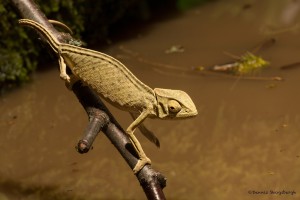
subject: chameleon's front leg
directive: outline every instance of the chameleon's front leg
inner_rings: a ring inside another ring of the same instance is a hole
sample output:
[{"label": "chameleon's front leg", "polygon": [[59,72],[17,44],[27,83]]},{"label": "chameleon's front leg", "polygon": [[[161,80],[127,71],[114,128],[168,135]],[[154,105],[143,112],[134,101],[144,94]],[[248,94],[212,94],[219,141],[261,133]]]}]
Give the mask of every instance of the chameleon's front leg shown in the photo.
[{"label": "chameleon's front leg", "polygon": [[66,65],[64,59],[61,55],[59,55],[59,59],[60,71],[60,75],[61,79],[62,79],[68,83],[70,83],[70,78],[66,72]]},{"label": "chameleon's front leg", "polygon": [[137,119],[128,127],[126,131],[130,138],[131,142],[132,142],[134,147],[138,154],[139,158],[139,159],[136,165],[133,170],[134,174],[138,173],[146,164],[151,164],[151,160],[147,157],[142,148],[141,145],[133,133],[134,131],[138,126],[141,123],[147,118],[149,112],[147,111],[143,111]]}]

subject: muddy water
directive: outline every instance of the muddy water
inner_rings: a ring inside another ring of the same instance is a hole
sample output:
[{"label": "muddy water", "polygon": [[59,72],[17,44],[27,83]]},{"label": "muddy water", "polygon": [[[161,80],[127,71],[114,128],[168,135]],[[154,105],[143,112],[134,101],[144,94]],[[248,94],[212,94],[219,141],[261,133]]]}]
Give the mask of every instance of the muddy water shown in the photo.
[{"label": "muddy water", "polygon": [[[130,68],[138,77],[151,87],[173,88],[187,91],[193,99],[200,114],[191,120],[175,121],[147,120],[146,125],[157,134],[161,142],[161,148],[157,149],[137,132],[138,137],[151,160],[154,168],[160,171],[168,178],[167,186],[164,190],[168,199],[201,199],[206,200],[257,199],[261,200],[288,199],[299,199],[300,191],[299,177],[300,157],[300,101],[299,86],[300,68],[294,67],[287,70],[279,69],[283,65],[299,62],[299,30],[294,26],[298,19],[297,15],[284,18],[284,11],[290,1],[286,1],[278,6],[268,1],[220,1],[190,10],[183,14],[149,25],[146,31],[137,31],[127,40],[112,44],[105,52],[118,58]],[[74,95],[65,88],[58,75],[58,71],[54,69],[35,74],[32,82],[17,90],[3,96],[0,100],[1,165],[0,170],[0,199],[144,199],[145,197],[138,183],[129,168],[105,137],[101,133],[95,142],[93,151],[80,156],[74,148],[87,123],[86,115]],[[233,61],[233,59],[223,54],[224,50],[239,56],[269,38],[276,38],[275,44],[258,52],[262,57],[271,62],[271,66],[253,75],[257,77],[268,77],[281,76],[285,81],[268,81],[246,80],[242,77],[235,77],[192,71],[193,67],[214,65]],[[112,107],[112,112],[125,128],[131,121],[127,114]],[[166,54],[165,50],[174,45],[182,45],[184,52]],[[297,194],[271,194],[270,190],[275,191],[293,191]]]}]

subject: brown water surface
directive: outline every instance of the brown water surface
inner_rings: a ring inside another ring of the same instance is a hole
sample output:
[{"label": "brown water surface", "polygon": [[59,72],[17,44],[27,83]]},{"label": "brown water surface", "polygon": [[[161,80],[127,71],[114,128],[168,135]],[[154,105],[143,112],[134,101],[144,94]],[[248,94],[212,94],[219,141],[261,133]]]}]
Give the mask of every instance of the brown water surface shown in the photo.
[{"label": "brown water surface", "polygon": [[[287,12],[292,1],[281,1],[276,5],[269,1],[232,1],[217,1],[188,11],[173,18],[159,21],[148,26],[146,31],[132,31],[135,33],[130,39],[112,44],[105,52],[121,60],[138,78],[151,87],[181,89],[190,94],[197,107],[199,114],[196,118],[178,121],[146,120],[147,127],[156,133],[161,142],[161,149],[157,148],[136,132],[147,154],[151,158],[154,168],[163,173],[168,179],[164,191],[167,199],[231,200],[235,199],[250,200],[300,199],[300,108],[299,103],[300,67],[295,66],[285,70],[280,69],[281,66],[299,62],[300,35],[296,25],[299,17],[291,11]],[[26,84],[19,89],[0,97],[0,148],[0,200],[59,199],[145,199],[144,194],[132,172],[111,144],[102,134],[96,139],[93,150],[84,155],[78,154],[74,148],[87,123],[87,117],[74,95],[65,88],[64,83],[60,80],[58,71],[54,69],[36,73],[31,83]],[[242,77],[220,75],[212,73],[202,73],[192,69],[201,66],[211,66],[235,60],[222,53],[226,51],[236,55],[240,55],[255,48],[259,43],[272,38],[276,39],[275,44],[256,52],[272,64],[260,72],[249,76],[256,77],[282,77],[285,81],[271,81],[247,80]],[[128,113],[112,108],[112,112],[125,128],[131,123]],[[165,53],[172,45],[181,45],[185,52]],[[297,194],[270,194],[270,190],[277,191],[293,191]]]}]

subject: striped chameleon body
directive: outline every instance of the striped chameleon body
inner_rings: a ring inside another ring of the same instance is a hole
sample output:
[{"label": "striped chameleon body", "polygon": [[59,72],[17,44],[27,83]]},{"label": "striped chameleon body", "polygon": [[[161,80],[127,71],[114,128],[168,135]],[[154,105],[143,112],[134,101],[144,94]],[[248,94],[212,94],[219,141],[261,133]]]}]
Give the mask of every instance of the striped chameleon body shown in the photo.
[{"label": "striped chameleon body", "polygon": [[[148,117],[155,118],[168,118],[170,119],[191,117],[197,115],[197,110],[189,95],[182,91],[178,90],[163,89],[159,88],[152,89],[143,83],[138,79],[120,62],[112,57],[100,52],[68,44],[61,43],[47,30],[41,25],[33,20],[25,19],[20,19],[19,23],[30,27],[36,30],[46,38],[51,47],[59,57],[60,73],[60,77],[68,83],[72,83],[74,79],[78,79],[94,90],[98,95],[117,107],[121,109],[129,112],[136,117],[132,124],[128,127],[126,131],[134,146],[139,156],[139,160],[133,170],[135,174],[140,171],[145,164],[151,164],[150,160],[145,154],[140,144],[132,132]],[[149,138],[157,144],[158,140],[154,135],[148,134]],[[72,79],[66,72],[67,65],[72,72]]]}]

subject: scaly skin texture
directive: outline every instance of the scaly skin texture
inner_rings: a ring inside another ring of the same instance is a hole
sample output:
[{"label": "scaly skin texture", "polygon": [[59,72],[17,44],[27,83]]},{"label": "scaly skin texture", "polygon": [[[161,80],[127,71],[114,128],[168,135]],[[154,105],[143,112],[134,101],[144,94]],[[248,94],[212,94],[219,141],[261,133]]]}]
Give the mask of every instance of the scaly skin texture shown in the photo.
[{"label": "scaly skin texture", "polygon": [[[126,131],[136,150],[139,156],[139,160],[133,170],[134,173],[139,172],[145,164],[151,164],[150,160],[145,154],[139,142],[133,134],[134,130],[148,117],[155,118],[164,118],[169,119],[193,117],[197,114],[197,110],[189,95],[182,91],[156,88],[153,90],[138,79],[120,62],[112,57],[100,52],[68,44],[60,43],[53,35],[37,22],[27,19],[20,19],[19,23],[35,29],[44,36],[51,47],[59,57],[60,73],[60,77],[68,83],[72,83],[75,79],[79,79],[94,90],[98,95],[120,109],[130,112],[134,118],[133,123],[128,127]],[[159,146],[159,140],[150,132],[145,133],[145,136]],[[75,78],[71,78],[66,72],[67,65],[71,69],[72,74]]]},{"label": "scaly skin texture", "polygon": [[103,97],[114,105],[123,110],[133,112],[141,112],[145,109],[149,109],[154,110],[153,106],[156,102],[154,91],[136,78],[124,65],[112,58],[104,55],[99,56],[99,54],[96,56],[92,54],[87,55],[85,54],[79,54],[76,52],[72,52],[69,50],[62,50],[61,55],[64,57],[67,64],[71,69],[74,75],[88,85],[98,94]]}]

